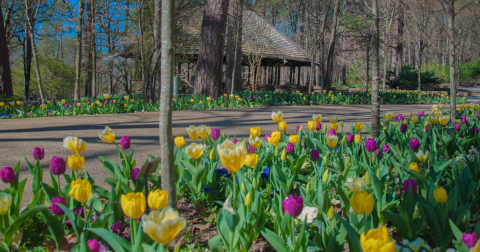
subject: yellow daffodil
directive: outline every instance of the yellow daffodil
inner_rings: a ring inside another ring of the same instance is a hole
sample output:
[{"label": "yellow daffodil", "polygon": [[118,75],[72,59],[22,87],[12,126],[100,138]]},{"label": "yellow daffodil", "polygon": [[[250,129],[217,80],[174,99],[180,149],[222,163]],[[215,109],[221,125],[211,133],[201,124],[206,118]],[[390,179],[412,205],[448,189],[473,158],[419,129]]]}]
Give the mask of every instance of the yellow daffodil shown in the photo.
[{"label": "yellow daffodil", "polygon": [[389,121],[392,120],[393,116],[394,116],[393,112],[389,112],[381,116],[384,117],[382,118],[389,120]]},{"label": "yellow daffodil", "polygon": [[308,121],[308,128],[313,131],[314,130],[318,129],[317,128],[317,123],[314,121]]},{"label": "yellow daffodil", "polygon": [[136,219],[142,216],[145,210],[146,203],[145,196],[143,192],[134,193],[132,192],[121,196],[121,207],[125,215],[131,218]]},{"label": "yellow daffodil", "polygon": [[10,208],[12,204],[12,196],[9,194],[2,192],[0,192],[0,216],[2,216],[6,214]]},{"label": "yellow daffodil", "polygon": [[204,150],[206,147],[206,145],[194,143],[191,143],[186,149],[187,154],[189,154],[192,158],[196,159],[200,158],[203,154]]},{"label": "yellow daffodil", "polygon": [[419,173],[420,173],[419,167],[417,162],[411,162],[409,166],[409,169],[413,170]]},{"label": "yellow daffodil", "polygon": [[352,191],[355,192],[363,191],[365,187],[365,182],[362,178],[358,177],[354,179],[353,178],[349,178],[345,184],[345,188],[346,187]]},{"label": "yellow daffodil", "polygon": [[295,145],[299,142],[299,136],[297,135],[290,135],[289,138],[289,142],[290,142]]},{"label": "yellow daffodil", "polygon": [[282,121],[278,123],[278,127],[280,131],[286,132],[287,128],[287,124],[286,121]]},{"label": "yellow daffodil", "polygon": [[200,136],[203,139],[208,139],[208,134],[209,136],[211,132],[211,128],[208,126],[202,125],[197,128]]},{"label": "yellow daffodil", "polygon": [[361,122],[357,122],[355,125],[355,129],[358,131],[361,131],[363,128],[363,124]]},{"label": "yellow daffodil", "polygon": [[426,163],[428,159],[429,153],[429,151],[428,151],[424,154],[422,150],[420,150],[415,154],[419,162],[424,163]]},{"label": "yellow daffodil", "polygon": [[258,137],[254,137],[256,138],[251,138],[249,139],[249,143],[254,149],[258,149],[262,144],[262,138]]},{"label": "yellow daffodil", "polygon": [[281,111],[272,111],[271,117],[273,121],[275,121],[277,124],[283,120],[283,112]]},{"label": "yellow daffodil", "polygon": [[174,140],[176,146],[180,148],[183,148],[185,146],[186,142],[183,136],[177,136]]},{"label": "yellow daffodil", "polygon": [[442,204],[448,201],[448,196],[445,189],[437,186],[433,193],[434,197],[437,202]]},{"label": "yellow daffodil", "polygon": [[358,214],[368,214],[372,212],[374,207],[374,199],[373,194],[369,194],[368,192],[364,191],[355,191],[353,197],[350,198],[350,204],[354,211]]},{"label": "yellow daffodil", "polygon": [[185,228],[186,224],[186,220],[179,216],[178,212],[173,210],[171,207],[167,207],[161,211],[152,211],[147,215],[142,216],[142,224],[143,230],[151,239],[160,244],[168,245],[178,234],[181,230]]},{"label": "yellow daffodil", "polygon": [[443,115],[439,117],[439,123],[443,126],[445,126],[450,120],[450,116],[446,115]]},{"label": "yellow daffodil", "polygon": [[71,189],[70,190],[68,196],[81,203],[85,202],[90,198],[92,189],[91,184],[87,179],[79,179],[75,180],[72,180],[70,185]]},{"label": "yellow daffodil", "polygon": [[162,209],[166,207],[168,203],[168,193],[166,190],[156,189],[156,190],[149,193],[148,196],[148,203],[149,207],[155,210],[159,210],[161,207]]},{"label": "yellow daffodil", "polygon": [[321,123],[322,121],[322,115],[320,114],[313,114],[312,119],[313,117],[313,121],[315,121],[317,123]]},{"label": "yellow daffodil", "polygon": [[236,172],[241,169],[241,167],[245,164],[246,160],[246,154],[245,143],[242,141],[235,144],[229,140],[225,140],[222,144],[218,145],[217,150],[221,162],[226,169],[231,172]]},{"label": "yellow daffodil", "polygon": [[338,116],[331,116],[330,115],[329,120],[331,124],[336,124],[338,120],[337,117]]},{"label": "yellow daffodil", "polygon": [[250,138],[260,137],[261,133],[261,131],[260,127],[251,127],[250,130]]},{"label": "yellow daffodil", "polygon": [[360,242],[363,252],[393,252],[397,251],[395,248],[395,242],[391,240],[388,230],[385,226],[381,226],[377,229],[370,229],[366,235],[363,232],[360,237]]},{"label": "yellow daffodil", "polygon": [[332,135],[328,134],[326,136],[326,141],[328,146],[333,149],[337,144],[338,142],[338,137],[336,135]]},{"label": "yellow daffodil", "polygon": [[199,132],[198,128],[192,125],[187,128],[186,129],[188,134],[190,138],[194,141],[200,136],[200,132]]},{"label": "yellow daffodil", "polygon": [[355,136],[355,140],[354,138],[356,144],[360,144],[361,142],[361,135],[360,134],[356,134]]},{"label": "yellow daffodil", "polygon": [[85,163],[85,159],[84,157],[79,155],[80,154],[76,154],[69,156],[67,162],[67,166],[71,168],[71,169],[75,171],[79,170],[83,168]]},{"label": "yellow daffodil", "polygon": [[246,166],[250,168],[254,167],[257,164],[258,160],[258,154],[250,154],[246,155],[245,167]]},{"label": "yellow daffodil", "polygon": [[109,143],[113,143],[115,139],[115,135],[111,128],[107,126],[106,126],[103,132],[102,133],[98,133],[99,137],[99,138],[105,142]]},{"label": "yellow daffodil", "polygon": [[77,138],[79,137],[67,136],[69,137],[64,138],[63,142],[63,146],[68,149],[73,153],[82,153],[86,148],[86,142],[81,139]]}]

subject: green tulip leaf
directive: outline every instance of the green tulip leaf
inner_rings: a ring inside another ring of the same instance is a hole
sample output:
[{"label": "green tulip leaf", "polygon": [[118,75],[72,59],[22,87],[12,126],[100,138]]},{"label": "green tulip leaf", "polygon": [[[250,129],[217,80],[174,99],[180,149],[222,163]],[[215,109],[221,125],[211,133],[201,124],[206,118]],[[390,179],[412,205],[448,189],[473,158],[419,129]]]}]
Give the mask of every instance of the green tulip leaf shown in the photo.
[{"label": "green tulip leaf", "polygon": [[114,251],[119,252],[132,251],[132,245],[124,239],[117,235],[104,228],[87,228],[87,230],[94,233],[99,236],[103,239],[111,246]]}]

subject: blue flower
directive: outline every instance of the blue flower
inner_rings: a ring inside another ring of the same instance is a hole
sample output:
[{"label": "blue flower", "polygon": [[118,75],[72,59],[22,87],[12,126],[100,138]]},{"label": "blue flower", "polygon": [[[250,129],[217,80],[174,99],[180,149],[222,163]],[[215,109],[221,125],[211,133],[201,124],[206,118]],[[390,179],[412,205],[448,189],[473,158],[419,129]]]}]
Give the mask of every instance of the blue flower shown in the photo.
[{"label": "blue flower", "polygon": [[216,171],[219,176],[229,175],[228,174],[228,170],[225,168],[219,168],[221,169],[217,169]]},{"label": "blue flower", "polygon": [[275,189],[272,191],[272,194],[270,196],[273,198],[275,194],[279,194],[279,191]]},{"label": "blue flower", "polygon": [[205,193],[207,194],[212,193],[213,189],[214,188],[207,187],[205,188],[204,189]]},{"label": "blue flower", "polygon": [[270,173],[270,171],[268,167],[264,168],[261,175],[263,179],[268,180]]}]

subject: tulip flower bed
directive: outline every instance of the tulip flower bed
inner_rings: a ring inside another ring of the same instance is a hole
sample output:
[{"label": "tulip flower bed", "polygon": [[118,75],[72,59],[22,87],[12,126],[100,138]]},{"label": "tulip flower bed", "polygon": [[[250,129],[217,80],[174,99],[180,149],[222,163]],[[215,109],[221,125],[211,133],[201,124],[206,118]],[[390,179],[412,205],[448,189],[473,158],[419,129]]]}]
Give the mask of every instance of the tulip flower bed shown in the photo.
[{"label": "tulip flower bed", "polygon": [[[192,220],[187,220],[185,208],[178,212],[168,206],[168,192],[162,190],[158,171],[147,176],[148,181],[140,176],[128,136],[121,137],[118,146],[113,129],[107,127],[99,135],[102,140],[118,149],[120,163],[100,156],[99,161],[110,177],[102,178],[110,187],[100,188],[84,168],[85,160],[81,153],[89,151],[84,140],[68,136],[62,144],[73,153],[67,158],[55,157],[51,160],[49,173],[51,184],[44,183],[40,163],[44,156],[43,148],[33,149],[34,165],[25,157],[26,164],[33,177],[32,191],[34,195],[25,209],[21,205],[26,179],[20,172],[20,161],[14,168],[6,167],[1,170],[0,177],[9,187],[0,193],[0,231],[3,236],[0,251],[33,249],[31,230],[44,230],[43,239],[55,241],[57,247],[63,246],[65,237],[75,237],[70,251],[173,251],[168,245],[175,246],[176,251],[250,251],[259,240],[267,241],[272,251],[343,251],[348,247],[349,251],[453,251],[480,251],[479,202],[477,198],[480,191],[480,138],[478,130],[480,112],[476,106],[460,106],[457,113],[458,120],[452,121],[446,112],[434,104],[431,114],[394,115],[390,113],[383,115],[380,137],[373,139],[360,133],[372,134],[371,128],[359,122],[350,125],[350,134],[345,132],[343,123],[334,116],[324,121],[321,115],[313,115],[312,120],[294,128],[284,121],[282,111],[272,112],[272,118],[280,129],[264,135],[259,127],[252,127],[248,139],[229,138],[217,128],[189,126],[186,133],[193,142],[187,145],[184,137],[176,136],[175,143],[176,190],[182,202],[192,202],[194,211],[210,213],[210,216],[197,214],[196,220],[216,227],[207,242],[183,245],[179,237],[192,241]],[[144,193],[144,185],[148,182],[148,198]]]},{"label": "tulip flower bed", "polygon": [[[225,95],[218,97],[192,96],[185,96],[175,97],[173,104],[173,110],[196,110],[211,109],[244,108],[274,106],[301,105],[300,106],[325,104],[332,105],[365,104],[370,104],[370,93],[362,92],[337,92],[305,94],[299,93],[273,92],[236,92],[236,95]],[[121,96],[117,95],[111,96],[106,94],[95,98],[83,98],[78,102],[68,99],[47,101],[43,104],[39,101],[0,101],[0,118],[28,118],[52,116],[61,116],[106,114],[129,113],[144,111],[150,112],[159,110],[159,103],[151,100],[143,108],[143,100],[140,94],[132,96]],[[418,91],[394,91],[380,92],[380,101],[384,104],[449,103],[449,95],[422,92],[419,99]],[[460,95],[456,102],[460,104],[468,102],[466,96]]]}]

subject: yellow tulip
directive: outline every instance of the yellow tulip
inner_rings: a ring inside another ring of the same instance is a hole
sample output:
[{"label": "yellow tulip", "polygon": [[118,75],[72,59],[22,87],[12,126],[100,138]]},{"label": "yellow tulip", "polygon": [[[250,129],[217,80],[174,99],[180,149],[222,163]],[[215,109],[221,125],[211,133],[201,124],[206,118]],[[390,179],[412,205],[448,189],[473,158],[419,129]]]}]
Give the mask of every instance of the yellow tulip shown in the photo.
[{"label": "yellow tulip", "polygon": [[356,144],[360,144],[361,142],[361,135],[360,134],[356,134],[355,136],[355,140],[354,138]]},{"label": "yellow tulip", "polygon": [[440,117],[442,114],[442,112],[441,111],[437,111],[433,113],[436,117]]},{"label": "yellow tulip", "polygon": [[364,178],[365,184],[367,186],[371,186],[371,179],[368,171],[366,171],[366,172],[363,178]]},{"label": "yellow tulip", "polygon": [[275,136],[279,138],[280,141],[281,139],[281,132],[279,131],[273,131],[271,135],[271,136]]},{"label": "yellow tulip", "polygon": [[428,120],[431,124],[435,124],[438,123],[438,117],[431,116],[433,117],[429,117],[427,118]]},{"label": "yellow tulip", "polygon": [[464,109],[465,109],[466,105],[465,104],[461,104],[461,108]]},{"label": "yellow tulip", "polygon": [[327,214],[327,216],[329,220],[333,220],[335,216],[334,215],[334,208],[335,207],[331,206],[328,211]]},{"label": "yellow tulip", "polygon": [[419,173],[420,173],[420,172],[419,168],[418,163],[414,162],[411,162],[409,166],[409,169],[413,170]]},{"label": "yellow tulip", "polygon": [[308,128],[313,131],[314,130],[318,129],[317,128],[317,123],[314,121],[308,121]]},{"label": "yellow tulip", "polygon": [[365,186],[365,182],[362,178],[358,177],[354,179],[350,178],[349,178],[345,184],[345,188],[346,187],[352,191],[355,192],[363,191],[366,185]]},{"label": "yellow tulip", "polygon": [[335,129],[333,130],[338,131],[338,124],[336,123],[332,123],[334,124],[329,124],[329,129]]},{"label": "yellow tulip", "polygon": [[268,137],[268,140],[269,144],[275,147],[277,147],[279,143],[280,140],[278,136],[277,135],[273,135],[270,137]]},{"label": "yellow tulip", "polygon": [[170,243],[187,224],[185,219],[179,216],[178,212],[173,210],[171,207],[167,207],[160,212],[158,211],[152,211],[147,215],[142,216],[142,223],[143,231],[153,240],[158,243],[166,245]]},{"label": "yellow tulip", "polygon": [[281,161],[286,161],[287,157],[286,153],[286,149],[284,148],[281,155]]},{"label": "yellow tulip", "polygon": [[258,137],[254,137],[256,138],[251,138],[249,139],[249,143],[254,149],[258,149],[262,144],[262,138]]},{"label": "yellow tulip", "polygon": [[193,103],[194,101],[194,99],[190,99],[190,102]]},{"label": "yellow tulip", "polygon": [[235,144],[229,140],[225,140],[222,144],[218,145],[217,150],[221,162],[225,168],[231,172],[236,172],[242,168],[246,161],[246,153],[244,141],[238,142]]},{"label": "yellow tulip", "polygon": [[109,96],[108,94],[104,94],[103,96],[106,100],[107,98],[108,100]]},{"label": "yellow tulip", "polygon": [[322,183],[325,184],[327,183],[329,176],[329,169],[326,169],[326,170],[323,175],[322,178]]},{"label": "yellow tulip", "polygon": [[413,123],[417,123],[419,119],[417,115],[413,115],[411,118],[411,119]]},{"label": "yellow tulip", "polygon": [[211,132],[211,128],[208,126],[202,125],[197,128],[199,134],[202,139],[208,139],[208,134],[209,136]]},{"label": "yellow tulip", "polygon": [[289,142],[290,142],[295,145],[299,142],[299,136],[297,135],[290,135],[289,138]]},{"label": "yellow tulip", "polygon": [[194,126],[192,125],[187,128],[186,129],[188,134],[190,138],[194,141],[200,136],[200,134],[199,130]]},{"label": "yellow tulip", "polygon": [[358,191],[353,193],[355,194],[350,198],[350,202],[351,206],[353,209],[357,214],[368,214],[372,212],[374,207],[374,199],[373,194],[368,194],[368,192],[364,191]]},{"label": "yellow tulip", "polygon": [[0,192],[0,216],[2,216],[6,214],[10,208],[12,204],[12,196],[9,194],[2,192]]},{"label": "yellow tulip", "polygon": [[[66,102],[65,98],[64,100],[63,98],[61,101],[62,104],[65,104]],[[17,105],[21,102],[17,101]]]},{"label": "yellow tulip", "polygon": [[46,109],[46,105],[44,104],[42,104],[41,107],[42,109]]},{"label": "yellow tulip", "polygon": [[363,124],[361,122],[357,122],[355,125],[355,127],[357,131],[361,131],[363,128]]},{"label": "yellow tulip", "polygon": [[275,121],[277,124],[283,120],[283,112],[281,111],[275,111],[277,112],[272,111],[271,117],[273,121]]},{"label": "yellow tulip", "polygon": [[145,210],[145,207],[146,203],[145,196],[143,192],[140,192],[136,193],[130,193],[121,196],[121,206],[123,211],[125,215],[131,218],[136,219],[142,216]]},{"label": "yellow tulip", "polygon": [[108,143],[113,143],[115,139],[115,135],[111,128],[107,126],[106,126],[103,132],[98,134],[101,140]]},{"label": "yellow tulip", "polygon": [[251,127],[250,130],[250,138],[260,137],[261,133],[261,131],[260,127]]},{"label": "yellow tulip", "polygon": [[246,196],[245,201],[245,205],[246,207],[250,207],[252,203],[252,197],[250,191]]},{"label": "yellow tulip", "polygon": [[245,167],[246,166],[250,168],[254,167],[257,164],[258,160],[258,154],[250,154],[246,155]]},{"label": "yellow tulip", "polygon": [[215,157],[214,152],[214,148],[210,151],[209,156],[209,158],[210,160],[214,160]]},{"label": "yellow tulip", "polygon": [[338,119],[337,120],[337,116],[330,116],[329,120],[331,124],[336,124]]},{"label": "yellow tulip", "polygon": [[67,166],[71,168],[71,169],[75,171],[79,170],[83,168],[85,163],[85,159],[84,157],[79,155],[80,154],[76,154],[69,156],[67,162]]},{"label": "yellow tulip", "polygon": [[313,117],[313,121],[317,123],[321,123],[322,121],[322,115],[320,114],[313,114],[312,119]]},{"label": "yellow tulip", "polygon": [[369,230],[367,234],[362,233],[360,237],[360,242],[363,252],[393,252],[397,251],[395,248],[395,242],[391,240],[388,230],[385,226],[381,226],[377,229],[373,229]]},{"label": "yellow tulip", "polygon": [[129,100],[132,105],[134,103],[134,99],[131,99]]},{"label": "yellow tulip", "polygon": [[4,107],[5,103],[4,105],[4,102],[0,102],[0,107]]},{"label": "yellow tulip", "polygon": [[77,138],[79,137],[67,136],[69,137],[64,138],[63,146],[68,149],[73,153],[82,153],[86,148],[86,142],[81,139]]},{"label": "yellow tulip", "polygon": [[450,120],[450,116],[446,115],[443,115],[439,117],[439,123],[443,126],[445,126]]},{"label": "yellow tulip", "polygon": [[426,163],[427,159],[428,161],[429,151],[428,151],[424,154],[422,150],[420,150],[415,154],[419,162]]},{"label": "yellow tulip", "polygon": [[211,97],[207,97],[207,101],[211,101]]},{"label": "yellow tulip", "polygon": [[336,135],[332,135],[328,134],[326,136],[326,141],[328,146],[333,149],[337,144],[338,142],[338,137]]},{"label": "yellow tulip", "polygon": [[390,121],[393,117],[394,116],[393,112],[389,112],[381,116],[384,117],[382,118],[389,120]]},{"label": "yellow tulip", "polygon": [[448,198],[448,196],[445,189],[437,186],[437,188],[433,191],[434,197],[437,202],[442,204],[443,203],[447,202]]},{"label": "yellow tulip", "polygon": [[91,187],[91,183],[86,179],[78,179],[76,180],[72,180],[70,185],[71,187],[70,191],[68,195],[70,197],[81,203],[83,203],[87,201],[90,197],[92,188]]},{"label": "yellow tulip", "polygon": [[174,140],[176,146],[180,148],[183,148],[185,146],[186,142],[183,136],[177,136]]},{"label": "yellow tulip", "polygon": [[189,154],[192,158],[196,159],[200,158],[203,154],[204,150],[206,147],[206,145],[194,143],[191,143],[186,149],[187,154]]},{"label": "yellow tulip", "polygon": [[162,208],[162,209],[166,207],[168,203],[168,193],[166,190],[156,189],[156,190],[149,193],[148,198],[148,203],[149,207],[155,210]]},{"label": "yellow tulip", "polygon": [[280,131],[286,132],[287,128],[287,124],[286,121],[283,121],[278,123],[278,127]]}]

